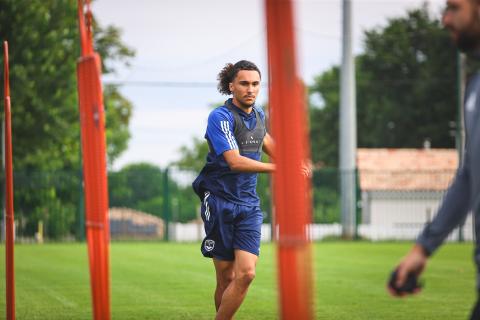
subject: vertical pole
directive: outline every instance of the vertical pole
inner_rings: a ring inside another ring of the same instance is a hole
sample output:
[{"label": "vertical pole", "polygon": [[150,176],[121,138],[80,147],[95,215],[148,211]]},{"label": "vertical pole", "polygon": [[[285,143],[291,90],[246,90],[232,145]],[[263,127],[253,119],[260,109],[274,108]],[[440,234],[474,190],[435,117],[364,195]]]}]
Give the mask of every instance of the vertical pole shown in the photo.
[{"label": "vertical pole", "polygon": [[[110,238],[108,208],[108,191],[106,149],[105,118],[101,80],[101,63],[100,56],[93,51],[93,41],[91,29],[91,23],[92,15],[87,5],[87,22],[84,16],[84,0],[78,0],[78,10],[82,55],[77,64],[78,94],[79,98],[84,184],[85,210],[86,219],[85,224],[89,258],[91,293],[92,291],[93,316],[94,320],[110,320],[110,284],[109,261],[109,242]],[[85,0],[88,6],[89,0]]]},{"label": "vertical pole", "polygon": [[356,223],[356,179],[355,175],[356,161],[356,103],[355,80],[355,69],[354,58],[352,52],[352,23],[351,0],[343,0],[343,40],[342,51],[340,111],[340,152],[339,156],[340,160],[341,198],[342,226],[342,237],[351,239],[355,237]]},{"label": "vertical pole", "polygon": [[[6,189],[4,185],[3,192],[3,204],[2,209],[3,213],[2,228],[2,242],[5,241],[6,237]],[[5,172],[5,119],[2,119],[2,172]]]},{"label": "vertical pole", "polygon": [[82,163],[81,146],[80,148],[80,158],[79,179],[79,187],[78,185],[79,191],[78,215],[77,236],[77,240],[82,241],[85,239],[85,230],[84,209],[84,190],[83,171],[81,167]]},{"label": "vertical pole", "polygon": [[88,42],[87,35],[85,18],[84,11],[84,0],[77,0],[77,5],[79,24],[79,33],[81,45],[81,56],[85,56],[89,54],[88,47]]},{"label": "vertical pole", "polygon": [[11,113],[10,96],[9,77],[8,54],[8,44],[5,40],[4,45],[4,95],[5,129],[4,133],[5,139],[5,174],[6,192],[5,196],[6,202],[6,284],[6,319],[11,320],[15,319],[15,291],[14,268],[14,219],[13,196],[13,177],[12,154],[11,123]]},{"label": "vertical pole", "polygon": [[100,76],[100,59],[98,55],[93,54],[81,58],[78,63],[77,68],[78,86],[81,122],[82,137],[83,169],[86,225],[86,235],[88,247],[94,318],[96,320],[110,320],[109,251],[109,228],[108,205],[108,185],[106,173],[107,164],[106,155],[105,117]]},{"label": "vertical pole", "polygon": [[276,169],[274,176],[275,223],[278,227],[277,249],[278,269],[280,319],[296,319],[300,320],[313,319],[313,313],[311,257],[311,249],[308,228],[311,222],[311,191],[310,180],[302,174],[302,167],[309,157],[309,146],[307,138],[307,127],[306,108],[302,85],[297,75],[292,0],[266,0],[267,37],[268,43],[269,77],[270,88],[269,103],[272,122],[272,133],[276,143],[275,155]]},{"label": "vertical pole", "polygon": [[[78,174],[79,182],[78,189],[79,195],[78,210],[77,215],[78,213],[77,234],[77,241],[81,241],[85,240],[85,216],[84,203],[85,201],[84,188],[83,169],[82,144],[80,144],[79,149],[79,169]],[[81,121],[81,118],[78,119]],[[81,139],[81,135],[79,138]]]},{"label": "vertical pole", "polygon": [[170,214],[170,204],[169,183],[169,168],[167,167],[164,172],[163,191],[164,223],[164,240],[168,242],[170,238],[169,234]]},{"label": "vertical pole", "polygon": [[[466,69],[466,55],[457,50],[457,110],[456,133],[456,148],[458,152],[458,162],[460,166],[463,163],[465,134],[464,127],[464,121],[463,102],[465,91]],[[458,239],[459,242],[463,242],[464,240],[463,228],[465,223],[465,219],[459,226]]]}]

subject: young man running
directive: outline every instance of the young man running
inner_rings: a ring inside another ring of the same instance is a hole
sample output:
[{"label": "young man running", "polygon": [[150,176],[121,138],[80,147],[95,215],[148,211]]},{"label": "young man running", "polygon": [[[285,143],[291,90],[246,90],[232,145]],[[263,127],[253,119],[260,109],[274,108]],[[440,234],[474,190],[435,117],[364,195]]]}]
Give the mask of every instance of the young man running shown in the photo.
[{"label": "young man running", "polygon": [[213,258],[216,274],[216,288],[214,296],[216,311],[216,319],[231,319],[242,303],[249,287],[255,276],[255,268],[259,253],[261,229],[263,218],[259,198],[256,193],[257,173],[269,173],[274,171],[275,164],[260,162],[262,150],[272,157],[274,145],[273,140],[266,131],[265,116],[262,110],[254,104],[260,89],[261,73],[254,63],[243,60],[233,64],[227,64],[218,75],[218,90],[223,94],[233,96],[222,106],[217,108],[210,113],[205,136],[209,146],[209,151],[206,164],[193,184],[193,188],[202,200],[201,216],[204,222],[206,236],[201,245],[202,254],[206,257]]}]

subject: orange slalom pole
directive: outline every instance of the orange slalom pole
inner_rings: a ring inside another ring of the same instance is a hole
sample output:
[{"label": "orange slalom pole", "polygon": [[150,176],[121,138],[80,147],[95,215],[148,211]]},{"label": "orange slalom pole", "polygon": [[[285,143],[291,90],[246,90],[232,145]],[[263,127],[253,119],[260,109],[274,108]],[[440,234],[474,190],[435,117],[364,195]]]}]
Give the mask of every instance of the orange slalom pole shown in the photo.
[{"label": "orange slalom pole", "polygon": [[10,89],[9,82],[8,42],[4,40],[4,102],[5,130],[4,134],[5,140],[5,172],[6,178],[5,182],[6,217],[5,225],[6,235],[6,319],[11,320],[15,319],[15,288],[14,265],[14,219],[13,196],[13,176],[12,153],[11,120]]},{"label": "orange slalom pole", "polygon": [[311,246],[308,228],[311,221],[311,187],[310,180],[303,175],[302,168],[310,157],[310,149],[307,137],[307,126],[306,109],[301,82],[297,76],[294,29],[292,2],[288,0],[265,0],[266,6],[268,52],[270,92],[269,96],[272,124],[272,133],[276,142],[275,159],[277,169],[274,175],[274,193],[277,242],[277,248],[280,314],[281,319],[293,319],[300,320],[313,319],[313,289],[311,265]]},{"label": "orange slalom pole", "polygon": [[81,45],[81,55],[84,56],[88,54],[89,53],[87,49],[87,35],[85,19],[84,12],[84,7],[83,0],[78,0],[77,3],[77,10],[79,26],[79,34]]},{"label": "orange slalom pole", "polygon": [[107,166],[106,159],[105,118],[100,77],[100,57],[96,54],[83,57],[79,60],[77,68],[82,140],[85,198],[86,226],[86,235],[88,246],[94,320],[105,320],[110,319],[109,251],[108,189],[106,171]]},{"label": "orange slalom pole", "polygon": [[93,311],[94,320],[110,320],[110,286],[109,263],[109,229],[106,149],[105,118],[101,80],[101,61],[99,55],[93,51],[92,26],[91,22],[92,16],[88,5],[86,20],[84,14],[84,0],[78,0],[78,6],[80,37],[82,49],[82,56],[79,60],[77,66],[78,91],[79,99],[82,145],[85,196],[86,234],[88,249]]}]

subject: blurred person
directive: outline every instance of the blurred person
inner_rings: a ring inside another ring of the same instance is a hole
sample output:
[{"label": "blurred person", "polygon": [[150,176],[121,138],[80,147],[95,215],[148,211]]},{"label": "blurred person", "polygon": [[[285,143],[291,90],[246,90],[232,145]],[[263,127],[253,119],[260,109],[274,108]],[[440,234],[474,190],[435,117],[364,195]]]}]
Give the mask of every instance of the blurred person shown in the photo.
[{"label": "blurred person", "polygon": [[254,63],[243,60],[234,64],[228,63],[218,75],[218,91],[225,95],[233,95],[223,105],[213,110],[209,115],[205,138],[208,142],[209,148],[206,164],[192,185],[202,202],[201,214],[205,229],[206,236],[201,245],[201,252],[205,257],[212,258],[216,273],[216,286],[214,297],[216,311],[216,319],[231,319],[242,303],[255,276],[255,270],[260,248],[261,228],[263,220],[259,197],[256,193],[257,173],[269,173],[275,170],[275,164],[260,162],[262,150],[270,156],[273,155],[274,142],[266,130],[264,111],[255,104],[260,89],[261,73]]},{"label": "blurred person", "polygon": [[[453,183],[449,188],[434,219],[423,230],[412,249],[401,261],[396,269],[397,275],[393,282],[397,288],[404,286],[412,276],[418,277],[423,271],[426,266],[428,259],[442,243],[451,231],[465,220],[467,213],[472,211],[477,221],[475,227],[476,234],[480,235],[480,79],[480,73],[476,73],[469,81],[465,93],[464,107],[466,140],[464,160],[460,165]],[[480,58],[480,0],[447,0],[442,19],[443,24],[450,34],[453,41],[459,49],[475,58]],[[477,267],[477,288],[480,294],[480,237],[476,236],[475,260]],[[480,297],[471,312],[471,319],[480,319]],[[407,293],[393,290],[389,287],[393,296],[402,296]]]}]

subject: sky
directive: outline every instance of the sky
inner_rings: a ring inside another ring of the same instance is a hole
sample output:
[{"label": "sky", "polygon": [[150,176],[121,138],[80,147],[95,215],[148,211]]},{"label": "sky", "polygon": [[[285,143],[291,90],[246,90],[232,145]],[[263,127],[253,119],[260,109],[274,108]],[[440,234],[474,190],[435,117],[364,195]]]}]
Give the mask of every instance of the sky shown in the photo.
[{"label": "sky", "polygon": [[[190,146],[194,137],[203,138],[210,106],[228,99],[216,90],[217,73],[228,63],[245,59],[255,62],[261,70],[264,79],[268,78],[266,55],[266,25],[264,17],[264,1],[260,0],[138,0],[132,1],[96,0],[92,9],[101,26],[114,25],[122,29],[122,41],[137,52],[129,67],[120,66],[117,73],[103,77],[104,83],[119,83],[121,93],[132,102],[134,107],[130,125],[131,137],[128,148],[114,164],[113,169],[117,170],[129,163],[150,162],[163,168],[180,157],[179,148],[184,145]],[[294,5],[298,71],[305,84],[311,84],[315,77],[341,61],[342,0],[295,0]],[[406,10],[419,7],[425,2],[429,3],[432,13],[438,14],[444,5],[445,0],[352,0],[353,16],[353,43],[354,53],[362,53],[364,31],[385,26],[389,18],[405,15]],[[268,101],[267,88],[264,84],[256,104],[263,105]]]}]

